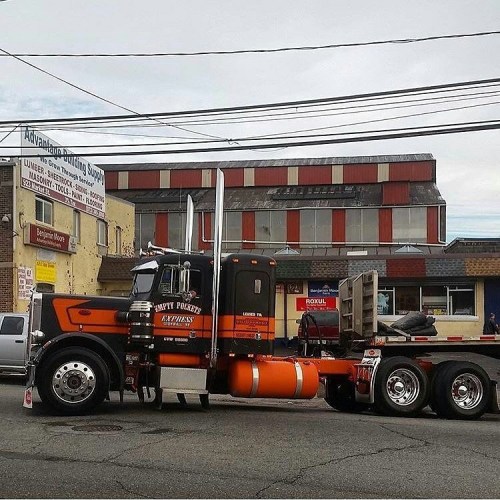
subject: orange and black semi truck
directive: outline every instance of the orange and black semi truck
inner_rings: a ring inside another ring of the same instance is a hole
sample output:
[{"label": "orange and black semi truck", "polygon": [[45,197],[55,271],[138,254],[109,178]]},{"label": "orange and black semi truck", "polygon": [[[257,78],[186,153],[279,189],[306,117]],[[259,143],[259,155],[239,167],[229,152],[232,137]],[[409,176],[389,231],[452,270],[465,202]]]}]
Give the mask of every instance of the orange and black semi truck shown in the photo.
[{"label": "orange and black semi truck", "polygon": [[[275,320],[275,260],[269,257],[238,253],[222,257],[221,248],[222,237],[223,175],[219,170],[217,177],[213,256],[197,254],[190,251],[189,227],[186,233],[186,244],[183,252],[151,246],[134,269],[132,289],[129,298],[94,297],[33,292],[30,308],[27,376],[23,406],[32,407],[32,392],[35,385],[42,401],[56,411],[70,415],[90,412],[109,396],[110,391],[134,391],[144,401],[144,391],[154,390],[156,403],[161,406],[163,392],[175,393],[183,403],[185,394],[198,394],[203,406],[208,406],[209,394],[229,394],[235,397],[256,398],[310,399],[321,393],[327,403],[339,411],[360,412],[371,408],[386,415],[414,416],[428,405],[442,418],[477,419],[487,411],[498,409],[496,384],[478,364],[446,357],[446,353],[473,352],[500,360],[500,336],[486,335],[475,337],[456,336],[447,338],[414,336],[398,331],[378,330],[377,309],[378,274],[373,270],[339,283],[339,325],[340,347],[333,351],[319,338],[320,348],[305,350],[309,355],[274,356]],[[428,355],[433,352],[441,353],[440,362],[429,360]],[[192,217],[192,206],[188,205],[188,228]]]}]

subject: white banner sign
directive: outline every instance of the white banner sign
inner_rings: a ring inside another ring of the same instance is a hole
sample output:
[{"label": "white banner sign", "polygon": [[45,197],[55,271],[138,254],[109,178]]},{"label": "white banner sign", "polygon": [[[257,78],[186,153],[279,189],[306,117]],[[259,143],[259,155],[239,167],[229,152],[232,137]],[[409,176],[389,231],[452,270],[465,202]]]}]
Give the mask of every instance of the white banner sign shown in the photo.
[{"label": "white banner sign", "polygon": [[81,157],[71,156],[73,153],[39,132],[24,126],[21,131],[21,151],[23,155],[41,155],[36,157],[22,159],[21,170],[21,184],[25,188],[99,218],[105,218],[105,182],[103,170],[97,167]]},{"label": "white banner sign", "polygon": [[25,300],[30,300],[32,290],[34,285],[33,278],[33,270],[32,268],[20,266],[18,269],[18,299]]}]

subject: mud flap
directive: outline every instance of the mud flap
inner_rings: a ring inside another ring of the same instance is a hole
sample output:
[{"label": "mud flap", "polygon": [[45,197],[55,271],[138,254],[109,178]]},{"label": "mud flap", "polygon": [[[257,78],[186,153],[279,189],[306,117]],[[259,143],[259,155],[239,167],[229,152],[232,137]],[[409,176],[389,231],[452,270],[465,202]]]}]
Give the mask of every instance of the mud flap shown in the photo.
[{"label": "mud flap", "polygon": [[362,362],[356,365],[357,370],[355,382],[355,398],[356,402],[368,404],[374,404],[374,387],[377,370],[381,360],[381,349],[368,349],[364,351]]},{"label": "mud flap", "polygon": [[491,399],[489,412],[498,414],[500,411],[499,403],[500,403],[498,391],[497,381],[491,381],[491,385],[492,389],[491,394]]},{"label": "mud flap", "polygon": [[35,384],[35,369],[36,371],[35,365],[28,363],[27,368],[27,376],[28,376],[24,393],[23,403],[23,407],[30,409],[32,409],[32,398],[33,388]]},{"label": "mud flap", "polygon": [[27,387],[24,392],[24,396],[23,407],[25,408],[32,409],[32,387]]}]

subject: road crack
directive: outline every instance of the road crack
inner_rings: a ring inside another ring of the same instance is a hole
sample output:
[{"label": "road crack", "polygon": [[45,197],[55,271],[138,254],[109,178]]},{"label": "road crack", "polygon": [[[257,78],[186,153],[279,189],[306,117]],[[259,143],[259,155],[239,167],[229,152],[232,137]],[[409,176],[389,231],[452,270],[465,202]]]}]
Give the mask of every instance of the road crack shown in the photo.
[{"label": "road crack", "polygon": [[427,446],[431,443],[424,442],[420,442],[417,444],[413,444],[401,447],[387,447],[371,452],[363,452],[336,458],[335,458],[307,466],[299,468],[299,471],[295,475],[286,477],[273,482],[256,492],[255,497],[260,499],[263,492],[264,492],[273,486],[280,483],[287,485],[293,485],[305,475],[307,471],[320,467],[340,463],[346,460],[349,460],[355,458],[364,458],[378,455],[383,453],[414,449],[422,448]]}]

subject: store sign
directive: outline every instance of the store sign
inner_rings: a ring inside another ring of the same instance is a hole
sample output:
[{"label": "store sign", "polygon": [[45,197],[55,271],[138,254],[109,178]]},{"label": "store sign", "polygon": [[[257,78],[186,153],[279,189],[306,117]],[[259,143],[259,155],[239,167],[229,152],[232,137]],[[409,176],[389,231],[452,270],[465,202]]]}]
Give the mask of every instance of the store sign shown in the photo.
[{"label": "store sign", "polygon": [[308,284],[308,297],[338,297],[338,281],[310,281]]},{"label": "store sign", "polygon": [[27,239],[26,243],[35,246],[66,253],[76,253],[76,241],[75,237],[45,227],[29,224],[27,228]]},{"label": "store sign", "polygon": [[27,127],[21,127],[21,154],[26,155],[41,155],[38,157],[22,158],[21,167],[21,185],[25,188],[99,218],[105,218],[105,186],[104,171],[81,157],[71,156],[73,153],[39,132]]},{"label": "store sign", "polygon": [[56,264],[52,262],[44,261],[40,261],[36,261],[35,273],[36,281],[38,282],[56,284]]},{"label": "store sign", "polygon": [[331,310],[336,309],[337,303],[336,298],[332,297],[301,297],[296,299],[296,311],[310,311],[327,310]]}]

